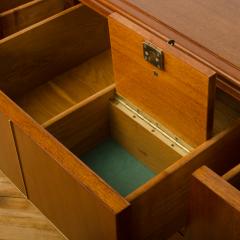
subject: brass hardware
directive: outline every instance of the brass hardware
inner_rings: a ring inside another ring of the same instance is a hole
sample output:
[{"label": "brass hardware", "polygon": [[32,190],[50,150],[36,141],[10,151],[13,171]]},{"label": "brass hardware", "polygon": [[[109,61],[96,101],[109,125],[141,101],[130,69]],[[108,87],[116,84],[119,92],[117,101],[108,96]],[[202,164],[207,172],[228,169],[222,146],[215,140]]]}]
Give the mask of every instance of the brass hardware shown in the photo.
[{"label": "brass hardware", "polygon": [[144,59],[159,69],[163,70],[164,68],[164,55],[162,50],[154,46],[153,45],[153,44],[146,42],[144,42],[143,45],[143,49]]},{"label": "brass hardware", "polygon": [[181,155],[184,156],[193,150],[193,148],[187,144],[182,140],[176,136],[161,124],[150,117],[150,116],[143,112],[135,106],[122,97],[117,95],[115,95],[115,97],[113,101],[124,113],[131,117],[142,126],[143,126],[149,131],[150,131],[162,141],[167,145],[172,148]]}]

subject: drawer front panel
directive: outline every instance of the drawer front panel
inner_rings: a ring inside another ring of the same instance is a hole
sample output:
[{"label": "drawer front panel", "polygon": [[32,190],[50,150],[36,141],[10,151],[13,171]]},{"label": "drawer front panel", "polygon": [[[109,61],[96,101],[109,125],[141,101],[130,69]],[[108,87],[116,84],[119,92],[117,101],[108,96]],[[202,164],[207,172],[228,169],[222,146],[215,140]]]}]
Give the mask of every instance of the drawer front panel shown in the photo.
[{"label": "drawer front panel", "polygon": [[[166,43],[152,34],[123,17],[115,13],[109,17],[109,23],[114,69],[117,92],[122,96],[130,101],[144,111],[163,124],[175,134],[193,146],[198,145],[210,137],[212,129],[213,119],[213,107],[215,91],[215,73],[211,70],[178,50],[173,46]],[[147,41],[152,43],[159,48],[163,50],[164,56],[164,69],[160,70],[156,67],[145,60],[143,54],[143,43]]]}]

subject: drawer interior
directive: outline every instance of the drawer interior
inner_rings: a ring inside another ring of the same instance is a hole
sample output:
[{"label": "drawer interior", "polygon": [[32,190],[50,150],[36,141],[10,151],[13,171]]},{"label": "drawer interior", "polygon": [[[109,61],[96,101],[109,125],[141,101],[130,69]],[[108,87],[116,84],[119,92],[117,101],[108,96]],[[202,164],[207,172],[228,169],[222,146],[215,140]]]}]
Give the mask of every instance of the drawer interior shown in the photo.
[{"label": "drawer interior", "polygon": [[170,165],[181,157],[183,153],[177,152],[161,140],[157,134],[152,132],[153,129],[142,122],[140,118],[125,109],[114,97],[113,88],[107,88],[94,95],[67,114],[54,122],[46,129],[68,148],[86,164],[123,196],[127,195],[146,182],[156,174]]},{"label": "drawer interior", "polygon": [[72,0],[33,0],[31,1],[16,1],[19,5],[14,4],[15,1],[8,1],[10,9],[4,8],[3,7],[5,1],[1,1],[0,5],[0,9],[4,10],[6,11],[0,11],[0,38],[4,38],[27,27],[39,22],[72,6],[76,3]]},{"label": "drawer interior", "polygon": [[[69,149],[82,161],[87,165],[123,196],[127,196],[150,179],[174,163],[179,159],[188,154],[188,152],[162,136],[155,128],[136,114],[126,108],[117,98],[113,91],[114,84],[92,95],[60,116],[51,120],[45,128]],[[237,119],[229,115],[229,119],[225,121],[226,126],[221,126],[215,131],[221,131]],[[233,99],[227,103],[222,103],[225,107],[234,103]],[[221,99],[225,97],[220,91]],[[223,116],[218,111],[216,114]],[[220,110],[225,113],[221,106]]]},{"label": "drawer interior", "polygon": [[7,38],[0,40],[0,58],[6,61],[0,68],[3,77],[1,83],[1,89],[38,122],[43,125],[54,117],[93,94],[107,86],[113,84],[113,76],[107,24],[107,20],[85,6],[79,4],[35,25],[29,27]]},{"label": "drawer interior", "polygon": [[20,5],[24,4],[31,1],[32,0],[10,0],[12,1],[6,0],[2,0],[0,6],[0,13],[16,7]]},{"label": "drawer interior", "polygon": [[47,126],[49,121],[53,118],[97,92],[113,83],[113,75],[111,63],[111,54],[109,50],[107,50],[89,59],[75,67],[55,77],[51,80],[38,86],[30,91],[22,95],[16,99],[17,103],[35,119],[42,125]]},{"label": "drawer interior", "polygon": [[[28,27],[21,32],[14,34],[11,38],[0,40],[0,58],[2,59],[0,69],[1,75],[0,88],[22,108],[38,122],[44,126],[48,126],[51,121],[72,107],[101,90],[114,83],[113,71],[109,38],[108,24],[106,19],[83,5],[80,4],[64,11],[36,25]],[[214,135],[220,132],[232,124],[240,115],[240,110],[239,103],[234,99],[220,90],[217,90],[215,102]]]},{"label": "drawer interior", "polygon": [[[189,146],[185,150],[177,145],[182,141],[173,136],[174,144],[168,139],[163,139],[155,128],[136,114],[130,112],[115,100],[114,88],[115,89],[107,20],[81,4],[79,4],[35,25],[29,27],[7,39],[0,40],[0,57],[2,63],[0,67],[1,78],[0,83],[1,89],[34,119],[39,123],[118,191],[125,196],[192,150]],[[220,90],[217,90],[215,102],[214,131],[214,136],[232,125],[240,116],[240,103]]]}]

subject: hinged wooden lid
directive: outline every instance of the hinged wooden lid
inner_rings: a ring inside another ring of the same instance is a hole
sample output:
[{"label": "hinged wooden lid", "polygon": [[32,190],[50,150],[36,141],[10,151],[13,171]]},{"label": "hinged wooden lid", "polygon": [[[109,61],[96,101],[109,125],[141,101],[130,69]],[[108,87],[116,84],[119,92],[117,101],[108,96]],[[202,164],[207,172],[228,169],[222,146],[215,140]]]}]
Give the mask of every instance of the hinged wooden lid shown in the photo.
[{"label": "hinged wooden lid", "polygon": [[[210,137],[213,124],[213,117],[215,90],[215,72],[178,50],[173,46],[161,40],[142,28],[116,13],[109,16],[109,23],[111,44],[117,93],[121,96],[125,98],[165,126],[171,131],[189,144],[195,146],[201,143]],[[146,50],[149,51],[148,55],[161,54],[161,49],[164,56],[164,65],[163,69],[154,64],[155,60],[151,61],[144,56],[144,46],[146,42],[151,42],[154,47]],[[155,51],[154,49],[160,49]]]},{"label": "hinged wooden lid", "polygon": [[169,1],[155,0],[124,0],[83,0],[81,1],[97,9],[106,8],[113,12],[117,12],[126,17],[133,20],[146,29],[148,29],[163,39],[173,39],[177,42],[177,47],[182,50],[189,53],[194,57],[205,63],[223,77],[217,81],[219,87],[240,100],[240,43],[240,30],[239,25],[240,21],[239,17],[240,1],[236,0],[225,1],[227,0],[213,1],[205,0],[201,1],[183,0],[182,1],[176,0]]}]

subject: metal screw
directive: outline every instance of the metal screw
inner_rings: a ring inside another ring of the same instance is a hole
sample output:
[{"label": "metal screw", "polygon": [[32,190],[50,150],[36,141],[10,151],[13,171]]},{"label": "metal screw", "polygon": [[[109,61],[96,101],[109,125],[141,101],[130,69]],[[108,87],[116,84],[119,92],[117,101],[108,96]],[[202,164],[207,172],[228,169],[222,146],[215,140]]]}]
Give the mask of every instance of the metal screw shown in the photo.
[{"label": "metal screw", "polygon": [[167,42],[167,43],[172,46],[176,45],[175,44],[175,40],[172,39]]}]

